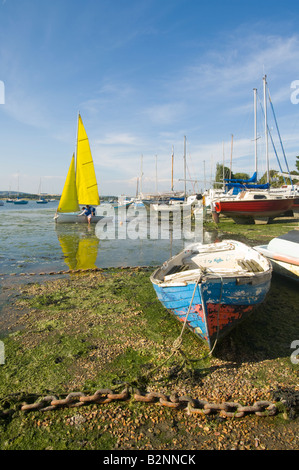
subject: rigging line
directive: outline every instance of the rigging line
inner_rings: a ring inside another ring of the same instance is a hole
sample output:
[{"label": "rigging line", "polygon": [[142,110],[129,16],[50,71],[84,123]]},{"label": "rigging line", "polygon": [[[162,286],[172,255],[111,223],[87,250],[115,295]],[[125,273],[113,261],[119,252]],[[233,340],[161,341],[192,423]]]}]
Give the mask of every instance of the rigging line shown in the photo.
[{"label": "rigging line", "polygon": [[[211,272],[213,275],[218,276],[221,280],[220,296],[219,297],[217,316],[217,332],[215,340],[213,346],[210,350],[209,353],[199,359],[195,360],[191,360],[192,362],[196,362],[204,360],[210,356],[211,356],[215,348],[218,341],[220,326],[219,320],[220,314],[220,308],[222,299],[223,291],[223,279],[222,275],[213,272],[208,268],[206,268],[206,270]],[[205,310],[204,297],[201,282],[199,286],[202,300],[202,303],[203,309],[206,319],[207,317]],[[194,291],[194,293],[197,286],[196,284]],[[184,323],[183,329],[184,329],[185,325]],[[191,307],[191,303],[190,305],[189,309]],[[181,335],[183,331],[183,330],[182,330]]]},{"label": "rigging line", "polygon": [[[268,125],[267,126],[268,131],[272,144],[276,157],[281,173],[283,173],[283,172],[278,155],[276,149],[272,136],[271,132]],[[264,115],[264,112],[262,104],[259,97],[259,101],[263,115]],[[284,181],[286,185],[286,182],[285,177],[283,176]]]},{"label": "rigging line", "polygon": [[195,284],[192,297],[183,326],[180,334],[177,339],[173,342],[172,350],[170,354],[162,363],[162,364],[157,365],[153,370],[146,372],[148,373],[144,375],[145,378],[148,377],[154,373],[157,369],[161,369],[161,367],[169,361],[176,353],[180,348],[182,341],[182,337],[184,330],[186,326],[188,316],[190,312],[191,308],[194,298],[197,286],[201,280],[202,276],[202,273],[201,273]]},{"label": "rigging line", "polygon": [[223,279],[222,275],[217,273],[212,273],[215,275],[220,277],[221,281],[220,295],[219,298],[217,316],[217,332],[215,341],[213,346],[210,351],[208,355],[211,355],[215,348],[218,340],[220,324],[219,325],[220,309],[222,299],[223,291]]},{"label": "rigging line", "polygon": [[184,331],[186,326],[188,317],[192,306],[196,290],[199,283],[201,282],[202,278],[202,273],[201,271],[200,275],[197,280],[194,287],[193,293],[188,309],[184,322],[180,335],[174,343],[179,342],[180,342]]},{"label": "rigging line", "polygon": [[271,99],[269,90],[268,89],[269,100],[273,114],[276,126],[277,131],[279,138],[284,158],[288,173],[289,173],[290,180],[293,190],[293,184],[290,172],[287,161],[283,145],[279,130],[277,121],[274,109],[273,104]]}]

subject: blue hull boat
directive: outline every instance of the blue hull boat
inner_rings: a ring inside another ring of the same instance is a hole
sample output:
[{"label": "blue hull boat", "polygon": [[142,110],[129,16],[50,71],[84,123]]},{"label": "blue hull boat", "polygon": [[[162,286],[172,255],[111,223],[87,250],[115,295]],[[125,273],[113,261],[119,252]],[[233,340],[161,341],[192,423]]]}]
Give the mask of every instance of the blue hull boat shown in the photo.
[{"label": "blue hull boat", "polygon": [[28,201],[23,199],[19,199],[12,201],[15,203],[13,204],[23,205],[28,204]]},{"label": "blue hull boat", "polygon": [[240,242],[232,240],[227,240],[218,243],[203,245],[198,243],[189,246],[166,262],[152,274],[150,278],[159,300],[180,321],[199,337],[206,342],[211,351],[214,347],[217,341],[226,335],[252,312],[265,298],[269,290],[272,276],[272,267],[270,261],[255,250]]}]

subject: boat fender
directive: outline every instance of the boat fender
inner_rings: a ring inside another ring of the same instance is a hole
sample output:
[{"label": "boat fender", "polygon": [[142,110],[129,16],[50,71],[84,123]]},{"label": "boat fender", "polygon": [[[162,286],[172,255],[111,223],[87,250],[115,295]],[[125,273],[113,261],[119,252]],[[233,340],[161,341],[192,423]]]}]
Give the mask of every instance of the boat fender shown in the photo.
[{"label": "boat fender", "polygon": [[221,206],[220,202],[215,202],[215,209],[217,213],[220,213],[221,211]]}]

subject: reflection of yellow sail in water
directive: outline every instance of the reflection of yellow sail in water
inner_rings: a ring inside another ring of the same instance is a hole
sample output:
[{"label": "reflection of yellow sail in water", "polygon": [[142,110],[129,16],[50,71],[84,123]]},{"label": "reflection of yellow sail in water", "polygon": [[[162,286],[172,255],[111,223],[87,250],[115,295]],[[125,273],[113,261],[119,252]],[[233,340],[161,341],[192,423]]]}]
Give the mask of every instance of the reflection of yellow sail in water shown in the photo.
[{"label": "reflection of yellow sail in water", "polygon": [[57,231],[57,235],[63,252],[65,262],[70,270],[81,269],[91,269],[96,267],[96,262],[99,243],[99,239],[95,235],[94,231],[89,231],[87,227],[86,230],[74,231],[71,232],[67,231]]},{"label": "reflection of yellow sail in water", "polygon": [[99,238],[88,238],[86,239],[80,239],[77,254],[77,269],[90,269],[96,267],[97,252],[99,243]]}]

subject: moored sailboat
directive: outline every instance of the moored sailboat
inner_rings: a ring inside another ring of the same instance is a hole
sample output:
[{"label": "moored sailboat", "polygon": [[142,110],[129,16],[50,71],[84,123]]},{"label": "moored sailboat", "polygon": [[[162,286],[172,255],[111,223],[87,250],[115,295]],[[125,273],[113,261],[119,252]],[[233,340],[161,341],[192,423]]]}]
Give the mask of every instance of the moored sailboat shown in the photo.
[{"label": "moored sailboat", "polygon": [[28,200],[22,199],[17,198],[17,199],[13,201],[14,204],[19,205],[23,205],[28,204]]},{"label": "moored sailboat", "polygon": [[[267,121],[267,100],[266,95],[267,83],[266,76],[263,78],[264,86],[264,106],[265,128],[266,153],[267,171],[267,182],[264,186],[256,184],[257,176],[257,162],[256,143],[257,139],[256,130],[256,116],[255,119],[255,173],[253,178],[247,181],[233,180],[227,180],[227,186],[237,188],[237,194],[234,198],[225,196],[217,199],[213,201],[217,213],[231,218],[237,223],[251,223],[270,222],[276,217],[283,216],[289,212],[292,216],[296,203],[295,195],[279,194],[275,194],[270,188],[270,177],[268,147],[268,134],[270,133]],[[254,89],[255,93],[255,101],[256,99],[256,89]],[[256,109],[256,100],[255,102],[255,111]]]}]

